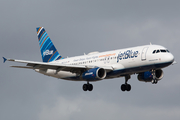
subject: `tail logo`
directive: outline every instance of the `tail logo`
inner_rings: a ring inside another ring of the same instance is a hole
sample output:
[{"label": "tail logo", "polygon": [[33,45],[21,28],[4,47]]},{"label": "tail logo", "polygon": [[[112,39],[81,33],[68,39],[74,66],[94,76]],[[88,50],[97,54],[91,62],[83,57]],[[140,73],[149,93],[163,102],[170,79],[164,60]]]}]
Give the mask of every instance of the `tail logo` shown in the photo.
[{"label": "tail logo", "polygon": [[52,55],[53,54],[53,50],[49,51],[50,50],[47,50],[43,52],[43,57],[47,55]]}]

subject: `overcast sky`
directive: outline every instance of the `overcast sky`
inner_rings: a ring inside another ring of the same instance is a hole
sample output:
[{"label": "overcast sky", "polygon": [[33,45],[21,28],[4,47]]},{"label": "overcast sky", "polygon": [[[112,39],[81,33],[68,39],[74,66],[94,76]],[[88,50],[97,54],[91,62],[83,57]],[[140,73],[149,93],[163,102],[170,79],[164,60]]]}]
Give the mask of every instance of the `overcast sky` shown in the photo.
[{"label": "overcast sky", "polygon": [[10,62],[4,63],[2,58],[0,73],[0,120],[121,120],[130,120],[134,119],[139,120],[150,120],[154,119],[159,120],[180,120],[180,73],[179,75],[180,61],[179,55],[180,47],[180,1],[178,0],[97,0],[7,0],[0,0],[0,56],[4,56],[8,58],[12,58],[36,61],[41,61],[41,57],[36,32],[36,27],[43,26],[52,40],[59,52],[63,57],[80,55],[94,51],[104,51],[149,44],[149,43],[162,45],[169,49],[174,56],[178,64],[163,69],[164,73],[164,78],[156,85],[149,83],[139,82],[136,75],[132,75],[129,83],[132,87],[131,92],[121,92],[120,87],[124,82],[124,78],[120,78],[94,82],[94,90],[91,92],[83,92],[82,85],[86,82],[77,82],[67,81],[46,76],[39,74],[32,70],[12,68],[8,66],[20,64]]}]

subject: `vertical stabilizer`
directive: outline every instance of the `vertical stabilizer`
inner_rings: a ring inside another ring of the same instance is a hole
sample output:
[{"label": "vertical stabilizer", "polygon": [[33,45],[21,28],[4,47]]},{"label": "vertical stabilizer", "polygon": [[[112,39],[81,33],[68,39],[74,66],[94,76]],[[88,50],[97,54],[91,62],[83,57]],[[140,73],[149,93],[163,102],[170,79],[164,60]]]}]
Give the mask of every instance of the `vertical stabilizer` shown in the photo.
[{"label": "vertical stabilizer", "polygon": [[58,53],[57,49],[56,49],[47,33],[43,27],[39,27],[35,29],[37,29],[37,34],[39,42],[40,49],[42,58],[43,63],[44,62],[51,62],[57,60],[62,59],[62,56]]}]

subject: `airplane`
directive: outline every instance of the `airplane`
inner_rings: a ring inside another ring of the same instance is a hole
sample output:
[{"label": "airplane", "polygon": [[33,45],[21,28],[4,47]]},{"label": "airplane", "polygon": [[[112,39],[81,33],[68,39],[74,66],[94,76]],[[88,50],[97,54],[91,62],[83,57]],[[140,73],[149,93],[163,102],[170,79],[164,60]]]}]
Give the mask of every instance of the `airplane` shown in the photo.
[{"label": "airplane", "polygon": [[170,53],[168,49],[160,45],[147,45],[128,48],[109,51],[103,52],[93,52],[79,56],[65,58],[61,56],[55,47],[47,33],[43,27],[36,28],[40,49],[42,60],[43,62],[30,61],[13,59],[7,59],[3,56],[4,63],[7,61],[11,61],[21,63],[25,63],[27,66],[10,66],[16,68],[21,68],[32,69],[39,73],[60,79],[75,81],[83,81],[88,82],[81,87],[85,91],[93,91],[93,85],[89,83],[102,80],[123,77],[125,78],[125,83],[120,86],[122,91],[131,91],[131,85],[127,83],[133,74],[137,74],[137,80],[145,82],[152,82],[152,84],[156,84],[162,79],[164,74],[162,68],[164,68],[175,63],[174,56]]}]

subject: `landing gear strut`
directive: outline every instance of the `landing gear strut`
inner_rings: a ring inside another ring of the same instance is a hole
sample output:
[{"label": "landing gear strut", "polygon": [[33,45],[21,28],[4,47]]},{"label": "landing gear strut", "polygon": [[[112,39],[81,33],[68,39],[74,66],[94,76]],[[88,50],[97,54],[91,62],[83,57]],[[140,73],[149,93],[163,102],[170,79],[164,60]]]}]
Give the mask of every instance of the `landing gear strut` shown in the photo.
[{"label": "landing gear strut", "polygon": [[92,91],[93,89],[93,85],[88,83],[90,82],[88,80],[87,84],[84,84],[82,88],[83,88],[84,91],[88,91],[86,90]]},{"label": "landing gear strut", "polygon": [[125,84],[122,84],[121,86],[121,90],[124,91],[130,91],[131,89],[131,85],[127,83],[128,81],[131,77],[130,75],[126,75],[125,78]]},{"label": "landing gear strut", "polygon": [[158,82],[158,80],[156,78],[156,71],[154,70],[152,70],[153,79],[152,82],[151,80],[152,84],[157,84]]}]

